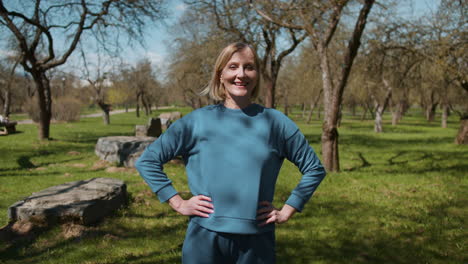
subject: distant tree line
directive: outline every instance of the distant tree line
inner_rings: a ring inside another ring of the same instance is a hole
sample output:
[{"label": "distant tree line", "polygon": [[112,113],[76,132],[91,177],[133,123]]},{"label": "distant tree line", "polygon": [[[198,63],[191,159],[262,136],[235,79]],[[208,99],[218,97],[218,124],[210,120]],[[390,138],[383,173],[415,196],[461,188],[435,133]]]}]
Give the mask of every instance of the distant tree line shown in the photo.
[{"label": "distant tree line", "polygon": [[[169,28],[172,37],[169,58],[165,65],[164,74],[145,58],[132,67],[123,58],[113,61],[108,57],[119,57],[106,42],[119,30],[132,39],[142,39],[141,29],[150,24],[143,16],[155,22],[165,17],[164,1],[140,1],[152,3],[149,9],[142,8],[139,1],[86,1],[49,5],[37,0],[15,6],[5,7],[0,1],[0,30],[10,30],[12,38],[9,42],[14,52],[0,62],[0,104],[5,115],[18,110],[33,97],[37,98],[41,138],[48,138],[47,119],[51,117],[49,103],[68,95],[78,100],[84,105],[96,105],[102,110],[105,124],[110,122],[109,112],[114,106],[136,107],[138,117],[141,109],[149,116],[154,105],[175,104],[188,105],[195,109],[215,102],[198,94],[208,82],[216,56],[226,44],[236,41],[250,42],[257,51],[261,61],[262,93],[256,101],[268,107],[282,107],[287,115],[292,106],[300,106],[304,117],[310,122],[314,116],[322,122],[322,154],[325,166],[330,171],[339,171],[338,129],[345,110],[356,116],[359,111],[362,119],[373,118],[375,133],[384,132],[383,116],[386,111],[391,113],[392,125],[396,125],[413,106],[422,108],[429,123],[434,121],[437,108],[442,111],[441,126],[446,128],[448,115],[455,114],[461,118],[460,131],[455,143],[468,144],[467,26],[465,1],[441,0],[438,9],[417,18],[401,16],[401,1],[386,0],[344,1],[189,0],[183,1],[187,7],[177,22]],[[74,34],[60,57],[54,53],[54,33],[56,28]],[[56,66],[63,65],[73,51],[81,56],[80,71],[73,74],[58,70]],[[90,49],[83,41],[81,35],[88,30],[99,45],[91,50],[99,57],[91,60]],[[67,24],[63,21],[54,21],[53,14],[67,12],[78,16]],[[112,20],[127,13],[131,15],[125,23]],[[19,64],[23,67],[22,75],[18,69]]]}]

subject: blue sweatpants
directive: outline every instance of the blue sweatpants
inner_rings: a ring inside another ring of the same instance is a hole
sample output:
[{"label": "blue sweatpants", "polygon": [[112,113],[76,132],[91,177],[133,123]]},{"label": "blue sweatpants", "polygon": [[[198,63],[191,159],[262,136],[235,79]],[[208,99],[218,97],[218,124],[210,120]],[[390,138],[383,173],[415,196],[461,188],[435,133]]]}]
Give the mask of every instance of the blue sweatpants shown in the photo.
[{"label": "blue sweatpants", "polygon": [[182,263],[185,264],[260,264],[271,264],[275,263],[275,238],[274,231],[258,234],[238,234],[222,233],[208,230],[191,221],[190,222],[186,234],[182,252]]}]

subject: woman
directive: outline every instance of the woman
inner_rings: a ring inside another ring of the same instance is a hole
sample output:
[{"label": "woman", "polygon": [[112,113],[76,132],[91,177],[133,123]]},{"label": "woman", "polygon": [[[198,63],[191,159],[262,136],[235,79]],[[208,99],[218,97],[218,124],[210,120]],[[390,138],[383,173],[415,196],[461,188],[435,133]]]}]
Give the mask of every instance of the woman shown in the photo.
[{"label": "woman", "polygon": [[[224,48],[217,59],[211,81],[204,93],[222,103],[195,110],[170,126],[166,132],[147,148],[135,166],[162,203],[168,201],[170,206],[180,214],[191,216],[182,251],[182,263],[275,263],[275,241],[274,232],[275,224],[285,223],[297,211],[301,211],[326,174],[323,167],[312,149],[294,122],[280,112],[251,102],[259,92],[260,75],[259,70],[259,61],[253,48],[243,43],[233,43]],[[303,174],[301,181],[293,191],[283,207],[279,210],[272,205],[276,180],[284,158],[294,162]],[[194,197],[187,200],[181,198],[163,171],[163,164],[180,154],[185,162],[189,186]]]}]

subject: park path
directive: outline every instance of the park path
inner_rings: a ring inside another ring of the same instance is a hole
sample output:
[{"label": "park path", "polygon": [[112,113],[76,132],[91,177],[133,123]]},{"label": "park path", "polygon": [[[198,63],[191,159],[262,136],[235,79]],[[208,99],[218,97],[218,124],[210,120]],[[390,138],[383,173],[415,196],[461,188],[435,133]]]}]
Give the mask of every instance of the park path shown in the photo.
[{"label": "park path", "polygon": [[[102,115],[102,112],[100,112],[96,113],[83,115],[79,116],[82,118],[99,117],[103,116]],[[110,111],[110,115],[121,114],[119,113],[124,113],[127,111],[124,109],[118,109],[120,110],[116,110]],[[31,124],[35,123],[30,119],[26,119],[28,120],[24,120],[18,121],[18,124]],[[170,106],[160,106],[162,107],[157,107],[154,109],[151,110],[169,109],[173,107]],[[128,112],[134,112],[137,110],[134,108],[130,109],[128,109]]]}]

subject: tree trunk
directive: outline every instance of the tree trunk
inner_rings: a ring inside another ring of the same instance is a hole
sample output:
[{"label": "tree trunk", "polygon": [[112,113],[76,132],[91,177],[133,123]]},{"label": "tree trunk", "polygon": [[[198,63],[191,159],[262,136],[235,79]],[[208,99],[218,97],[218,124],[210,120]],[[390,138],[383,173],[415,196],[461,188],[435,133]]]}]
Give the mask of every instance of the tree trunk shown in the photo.
[{"label": "tree trunk", "polygon": [[139,118],[140,116],[140,107],[139,103],[140,99],[140,93],[137,94],[136,103],[136,117]]},{"label": "tree trunk", "polygon": [[105,125],[109,125],[110,123],[110,115],[111,105],[109,104],[107,104],[102,101],[98,101],[97,103],[103,112],[103,121]]},{"label": "tree trunk", "polygon": [[367,106],[366,108],[365,106],[364,109],[362,116],[361,114],[361,121],[364,121],[366,117],[368,110]]},{"label": "tree trunk", "polygon": [[434,121],[437,107],[438,104],[437,103],[433,104],[432,103],[426,106],[426,118],[428,122],[432,122]]},{"label": "tree trunk", "polygon": [[263,86],[265,90],[265,107],[270,108],[275,108],[275,95],[274,86],[272,78],[268,76],[264,76],[264,86]]},{"label": "tree trunk", "polygon": [[403,114],[405,111],[405,102],[401,101],[399,101],[394,110],[392,112],[392,126],[396,126],[402,118]]},{"label": "tree trunk", "polygon": [[[382,112],[379,108],[376,112],[376,115],[374,125],[374,131],[377,133],[381,133],[383,131],[382,126],[382,116],[383,110]],[[381,106],[378,107],[381,108]]]},{"label": "tree trunk", "polygon": [[456,138],[455,139],[455,144],[459,144],[460,145],[462,144],[467,145],[468,143],[468,116],[463,117],[460,122],[460,127]]},{"label": "tree trunk", "polygon": [[289,115],[289,111],[288,96],[288,92],[287,88],[285,88],[284,95],[284,113],[287,117]]},{"label": "tree trunk", "polygon": [[392,94],[392,86],[390,86],[387,80],[383,78],[382,77],[382,82],[387,90],[385,96],[383,103],[381,105],[379,102],[376,98],[374,98],[375,102],[375,109],[376,109],[375,113],[375,117],[374,130],[376,133],[380,133],[383,131],[382,124],[382,118],[385,111],[390,101]]},{"label": "tree trunk", "polygon": [[9,117],[11,108],[11,92],[8,88],[5,92],[4,98],[3,113],[4,117]]},{"label": "tree trunk", "polygon": [[322,143],[322,157],[324,165],[327,171],[339,171],[340,169],[339,163],[338,142],[338,132],[337,128],[324,122],[322,129],[322,135],[321,139]]},{"label": "tree trunk", "polygon": [[51,97],[50,84],[44,72],[34,72],[33,77],[35,83],[38,96],[37,95],[39,106],[39,127],[38,136],[40,140],[45,140],[50,138],[50,123],[52,115],[52,101]]},{"label": "tree trunk", "polygon": [[448,104],[443,104],[442,107],[442,113],[441,124],[442,128],[447,128],[447,121],[449,114],[449,108]]},{"label": "tree trunk", "polygon": [[324,166],[327,171],[333,171],[338,172],[340,169],[339,163],[338,140],[339,135],[337,128],[339,109],[340,105],[339,94],[337,94],[337,88],[333,87],[333,83],[331,79],[327,50],[323,47],[319,47],[318,51],[320,55],[320,66],[322,74],[322,79],[324,95],[324,121],[322,127],[322,135],[321,139],[322,145],[322,157]]},{"label": "tree trunk", "polygon": [[315,106],[315,104],[313,103],[311,103],[309,111],[306,122],[308,124],[310,123],[311,119]]},{"label": "tree trunk", "polygon": [[306,110],[306,103],[303,102],[302,105],[302,118],[306,117],[305,116]]},{"label": "tree trunk", "polygon": [[145,98],[143,94],[141,97],[141,101],[144,108],[145,114],[146,116],[150,116],[149,115],[148,103],[147,103]]},{"label": "tree trunk", "polygon": [[[323,91],[323,89],[321,89],[318,96],[316,98],[312,99],[310,106],[310,110],[307,118],[306,123],[309,124],[311,120],[312,114],[314,110],[317,106],[320,101],[320,98]],[[319,106],[318,113],[318,120],[320,120],[320,108]]]}]

